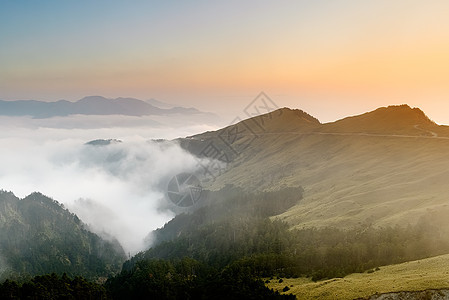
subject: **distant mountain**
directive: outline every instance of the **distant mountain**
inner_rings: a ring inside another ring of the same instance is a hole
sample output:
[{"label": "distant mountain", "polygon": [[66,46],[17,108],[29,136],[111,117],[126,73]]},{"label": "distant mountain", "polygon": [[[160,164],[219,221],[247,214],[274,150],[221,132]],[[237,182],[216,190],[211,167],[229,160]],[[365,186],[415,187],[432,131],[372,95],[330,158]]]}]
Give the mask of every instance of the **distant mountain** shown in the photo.
[{"label": "distant mountain", "polygon": [[378,226],[414,224],[424,217],[443,221],[449,219],[449,207],[447,203],[447,179],[449,175],[449,127],[435,124],[419,109],[403,105],[380,108],[372,112],[330,123],[322,124],[302,111],[283,108],[258,117],[251,118],[217,131],[209,132],[178,140],[182,147],[198,156],[206,156],[229,162],[228,166],[212,180],[202,183],[207,188],[217,190],[230,183],[251,190],[268,191],[290,186],[304,188],[304,200],[279,216],[294,227],[317,227],[328,226],[347,227],[374,225]]},{"label": "distant mountain", "polygon": [[2,261],[2,271],[9,275],[14,274],[28,274],[32,275],[56,272],[61,274],[82,275],[91,278],[96,278],[100,276],[107,276],[119,271],[126,255],[117,241],[106,241],[86,229],[78,217],[67,210],[59,203],[39,193],[34,193],[23,199],[18,198],[10,192],[0,191],[0,253]]},{"label": "distant mountain", "polygon": [[122,143],[122,141],[117,139],[98,139],[90,141],[86,143],[85,144],[85,145],[96,146],[106,146],[111,144],[115,144]]},{"label": "distant mountain", "polygon": [[[110,99],[100,96],[89,96],[75,102],[71,102],[64,100],[53,102],[47,102],[32,100],[26,100],[8,101],[0,100],[0,115],[7,116],[30,116],[34,118],[49,118],[58,116],[79,115],[114,115],[137,116],[183,114],[189,115],[196,114],[206,114],[194,108],[175,107],[165,108],[160,108],[145,101],[132,98],[122,98]],[[158,103],[162,106],[163,103],[158,101],[152,103]]]},{"label": "distant mountain", "polygon": [[156,107],[161,108],[172,108],[177,106],[172,104],[160,101],[156,99],[152,98],[153,99],[144,100],[145,102],[150,104]]}]

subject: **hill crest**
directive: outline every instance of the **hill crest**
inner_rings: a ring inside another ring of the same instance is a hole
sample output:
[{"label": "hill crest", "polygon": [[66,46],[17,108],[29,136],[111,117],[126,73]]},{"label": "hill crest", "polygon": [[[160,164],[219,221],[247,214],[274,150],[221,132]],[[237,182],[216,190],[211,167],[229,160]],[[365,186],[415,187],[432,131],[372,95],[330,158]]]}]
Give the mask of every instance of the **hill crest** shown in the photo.
[{"label": "hill crest", "polygon": [[372,111],[359,115],[349,117],[330,123],[325,124],[324,128],[329,131],[334,132],[359,132],[385,134],[407,134],[420,136],[424,134],[423,130],[427,129],[438,128],[439,126],[434,122],[419,108],[412,108],[406,104],[401,105],[394,105],[386,107],[382,107]]},{"label": "hill crest", "polygon": [[[229,127],[180,140],[181,146],[197,156],[208,156],[207,149],[211,145],[220,152],[213,158],[228,157],[227,166],[212,182],[203,182],[208,189],[217,190],[230,183],[248,190],[272,191],[285,187],[304,187],[305,193],[303,202],[279,216],[295,227],[317,227],[326,226],[349,227],[370,224],[376,225],[413,224],[422,217],[442,213],[441,219],[449,215],[445,193],[449,166],[447,155],[449,148],[449,127],[438,125],[430,120],[420,109],[404,105],[379,108],[371,112],[330,123],[309,122],[301,112],[285,108],[254,118],[245,120]],[[264,120],[265,132],[257,126],[259,120]],[[252,132],[247,129],[248,124],[254,128]]]}]

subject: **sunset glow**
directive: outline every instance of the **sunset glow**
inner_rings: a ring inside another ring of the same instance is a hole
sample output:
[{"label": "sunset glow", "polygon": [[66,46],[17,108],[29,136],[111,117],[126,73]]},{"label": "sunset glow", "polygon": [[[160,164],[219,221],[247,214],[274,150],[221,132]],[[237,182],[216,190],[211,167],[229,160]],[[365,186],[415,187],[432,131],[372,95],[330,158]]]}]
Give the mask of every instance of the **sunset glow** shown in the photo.
[{"label": "sunset glow", "polygon": [[449,23],[447,19],[449,5],[447,1],[381,1],[372,2],[346,1],[284,1],[280,2],[260,1],[229,1],[220,4],[203,1],[168,3],[156,1],[136,1],[131,4],[112,1],[41,1],[34,3],[15,1],[5,1],[0,4],[0,65],[0,99],[75,100],[87,95],[126,96],[161,99],[170,102],[195,106],[213,111],[242,109],[237,103],[250,100],[262,90],[271,95],[279,105],[304,109],[317,116],[322,121],[331,121],[348,114],[359,113],[383,105],[405,103],[420,107],[434,120],[443,124],[449,124],[446,112],[449,93]]}]

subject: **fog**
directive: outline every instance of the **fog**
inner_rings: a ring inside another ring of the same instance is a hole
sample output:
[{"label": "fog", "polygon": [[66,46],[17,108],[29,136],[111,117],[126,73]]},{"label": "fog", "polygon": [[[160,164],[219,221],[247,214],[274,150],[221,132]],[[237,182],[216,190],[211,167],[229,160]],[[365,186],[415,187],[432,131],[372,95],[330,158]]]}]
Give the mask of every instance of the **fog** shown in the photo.
[{"label": "fog", "polygon": [[0,254],[0,278],[2,277],[3,273],[7,271],[8,269],[8,264],[7,266],[6,261],[3,257],[1,253]]},{"label": "fog", "polygon": [[[0,125],[2,129],[0,133],[0,189],[11,191],[17,196],[22,198],[33,192],[38,191],[64,204],[66,208],[75,213],[96,233],[117,238],[127,252],[133,254],[149,246],[150,240],[144,240],[149,233],[174,217],[174,213],[166,196],[167,183],[175,175],[182,172],[196,172],[199,168],[198,159],[185,151],[175,142],[156,142],[151,139],[181,137],[217,128],[212,124],[196,125],[194,121],[185,122],[186,126],[167,120],[154,121],[149,119],[124,117],[104,118],[80,116],[76,117],[42,120],[35,120],[27,118],[0,118]],[[122,141],[105,146],[84,145],[94,139],[118,139]],[[112,127],[115,123],[121,125]]]}]

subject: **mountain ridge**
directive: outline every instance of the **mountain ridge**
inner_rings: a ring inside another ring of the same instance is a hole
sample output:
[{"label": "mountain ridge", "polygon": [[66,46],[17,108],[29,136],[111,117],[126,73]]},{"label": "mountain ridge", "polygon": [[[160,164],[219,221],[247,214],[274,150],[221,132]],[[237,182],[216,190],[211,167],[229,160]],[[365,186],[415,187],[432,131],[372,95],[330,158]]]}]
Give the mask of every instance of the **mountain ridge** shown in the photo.
[{"label": "mountain ridge", "polygon": [[[62,117],[72,115],[115,115],[138,116],[161,115],[186,114],[190,115],[201,114],[210,114],[198,110],[194,108],[174,107],[159,108],[149,102],[133,98],[126,98],[122,97],[111,99],[100,96],[88,96],[74,102],[64,100],[60,100],[53,102],[49,102],[34,100],[18,100],[10,101],[0,100],[0,115],[7,116],[30,116],[34,118],[41,119],[56,117]],[[152,103],[163,103],[158,101]]]},{"label": "mountain ridge", "polygon": [[[248,190],[270,191],[288,187],[302,186],[305,190],[304,201],[278,216],[295,228],[332,226],[341,227],[400,225],[414,224],[424,217],[449,218],[449,210],[445,194],[449,165],[449,127],[434,123],[419,109],[414,109],[407,105],[401,105],[382,108],[360,115],[329,123],[305,122],[290,109],[285,108],[254,118],[245,120],[214,132],[208,132],[178,140],[181,146],[197,156],[208,156],[207,147],[213,145],[221,152],[213,158],[227,161],[227,167],[211,180],[205,180],[203,185],[213,190],[218,190],[230,183]],[[282,117],[287,117],[290,122],[283,122]]]},{"label": "mountain ridge", "polygon": [[280,108],[271,112],[236,122],[226,127],[213,131],[198,134],[186,137],[192,139],[208,138],[223,131],[238,131],[235,127],[244,127],[249,130],[248,134],[257,135],[262,135],[265,133],[283,133],[304,132],[354,133],[403,134],[414,134],[418,136],[433,135],[428,133],[424,134],[426,130],[421,128],[432,129],[437,128],[444,136],[449,136],[449,126],[439,125],[432,121],[420,108],[413,108],[406,104],[399,105],[391,105],[387,107],[381,107],[369,112],[353,116],[346,117],[332,122],[322,123],[316,118],[300,109]]},{"label": "mountain ridge", "polygon": [[373,111],[327,123],[321,123],[318,119],[299,109],[281,108],[266,114],[261,115],[243,120],[239,120],[233,124],[215,131],[210,131],[182,138],[177,139],[181,146],[190,152],[198,156],[203,156],[202,150],[210,143],[222,151],[221,160],[228,161],[233,160],[242,153],[249,145],[256,146],[261,137],[272,135],[298,136],[307,134],[318,135],[376,136],[414,138],[432,138],[449,139],[449,126],[439,125],[429,119],[422,110],[404,104],[378,108]]},{"label": "mountain ridge", "polygon": [[406,104],[400,105],[393,105],[386,107],[381,107],[373,111],[358,115],[344,118],[336,121],[324,124],[324,128],[333,132],[354,132],[400,134],[409,134],[422,135],[422,130],[416,127],[420,127],[428,129],[440,126],[434,122],[419,108],[412,108]]},{"label": "mountain ridge", "polygon": [[91,278],[110,275],[120,270],[120,265],[125,257],[124,251],[116,240],[107,241],[87,230],[87,228],[76,215],[70,212],[60,203],[36,191],[21,200],[11,192],[0,190],[0,248],[1,258],[6,265],[2,273],[13,275],[18,274],[31,275],[55,272],[87,276]]}]

